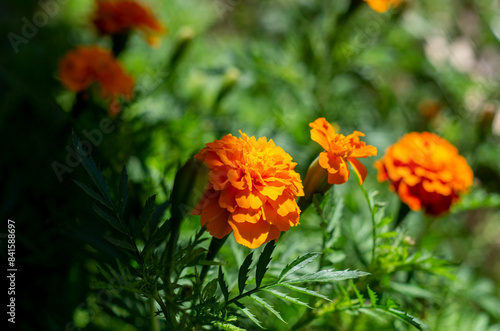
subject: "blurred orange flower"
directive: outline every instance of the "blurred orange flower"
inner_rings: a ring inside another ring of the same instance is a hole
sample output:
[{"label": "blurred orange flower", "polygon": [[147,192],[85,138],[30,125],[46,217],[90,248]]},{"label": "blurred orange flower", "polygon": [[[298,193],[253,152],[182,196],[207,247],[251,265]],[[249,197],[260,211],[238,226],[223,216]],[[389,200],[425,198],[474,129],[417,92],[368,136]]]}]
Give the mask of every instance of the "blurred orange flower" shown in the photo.
[{"label": "blurred orange flower", "polygon": [[294,171],[296,163],[292,162],[292,157],[280,147],[276,146],[274,142],[263,137],[258,140],[254,137],[249,137],[240,131],[241,138],[235,137],[229,134],[220,139],[208,144],[194,157],[204,163],[209,169],[209,183],[203,197],[192,213],[196,215],[201,215],[201,225],[206,227],[209,233],[216,238],[222,238],[233,231],[237,242],[249,248],[256,248],[265,243],[279,238],[281,231],[287,231],[292,226],[298,225],[300,210],[296,202],[296,197],[304,195],[300,175]]},{"label": "blurred orange flower", "polygon": [[334,129],[330,123],[324,118],[319,118],[308,125],[311,127],[311,139],[321,145],[325,151],[320,153],[318,161],[320,166],[328,171],[328,184],[343,184],[348,180],[350,173],[347,164],[349,162],[360,180],[362,185],[367,175],[367,171],[364,165],[356,159],[360,158],[364,158],[376,155],[378,150],[374,147],[363,142],[358,138],[365,135],[359,131],[355,131],[351,134],[347,136],[340,134],[336,134]]},{"label": "blurred orange flower", "polygon": [[456,148],[446,140],[432,133],[426,132],[419,133],[413,132],[405,135],[400,141],[388,148],[384,157],[374,164],[378,171],[378,180],[382,182],[388,180],[390,184],[390,189],[397,192],[401,200],[413,210],[417,211],[423,208],[427,214],[436,216],[448,211],[453,203],[459,199],[459,195],[467,191],[472,184],[473,178],[473,173],[464,157],[460,156]]},{"label": "blurred orange flower", "polygon": [[121,96],[127,99],[131,98],[134,87],[134,79],[126,73],[120,64],[116,61],[111,52],[98,46],[80,46],[75,49],[68,52],[59,62],[59,76],[64,86],[68,89],[75,92],[79,92],[88,88],[92,83],[97,82],[100,84],[103,97],[108,98],[112,101]]},{"label": "blurred orange flower", "polygon": [[394,7],[398,6],[401,2],[401,0],[363,0],[375,11],[381,13],[388,11],[390,7]]},{"label": "blurred orange flower", "polygon": [[136,28],[144,33],[149,44],[154,45],[158,44],[158,35],[163,33],[165,30],[161,23],[158,21],[150,9],[139,3],[133,0],[97,0],[97,7],[94,16],[93,22],[100,34],[109,35],[125,32],[129,29]]}]

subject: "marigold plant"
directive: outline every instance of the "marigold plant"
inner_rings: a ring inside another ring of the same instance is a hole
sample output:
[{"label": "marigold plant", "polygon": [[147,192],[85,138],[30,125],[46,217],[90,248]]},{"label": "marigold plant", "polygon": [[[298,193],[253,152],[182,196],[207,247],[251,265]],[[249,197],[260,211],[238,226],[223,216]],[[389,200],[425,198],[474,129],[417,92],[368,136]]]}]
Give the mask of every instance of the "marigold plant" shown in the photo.
[{"label": "marigold plant", "polygon": [[363,0],[375,11],[381,13],[388,11],[390,7],[394,7],[398,6],[401,2],[401,0]]},{"label": "marigold plant", "polygon": [[430,132],[413,132],[405,135],[400,141],[388,148],[384,157],[374,164],[378,171],[378,178],[379,182],[389,181],[391,190],[397,192],[401,200],[413,210],[417,211],[423,208],[426,214],[437,216],[448,211],[453,203],[457,201],[460,195],[469,189],[473,181],[473,173],[464,157],[460,156],[457,149],[446,140]]},{"label": "marigold plant", "polygon": [[121,96],[127,99],[131,98],[134,87],[134,79],[126,73],[120,63],[116,61],[111,52],[98,46],[80,46],[75,49],[68,52],[59,62],[59,76],[64,86],[68,89],[75,92],[79,92],[88,88],[91,84],[96,82],[100,85],[102,94],[104,98],[110,98],[112,102]]},{"label": "marigold plant", "polygon": [[249,137],[240,131],[242,139],[228,134],[221,139],[207,144],[205,148],[195,155],[195,159],[202,161],[209,169],[209,183],[203,197],[192,214],[201,215],[201,225],[206,227],[209,233],[216,238],[223,238],[234,230],[234,236],[237,242],[250,248],[256,248],[265,243],[279,238],[281,231],[287,231],[292,226],[298,225],[299,221],[300,210],[296,202],[296,197],[304,195],[300,175],[294,171],[296,163],[292,162],[292,157],[272,141],[263,137],[258,140],[254,137]]},{"label": "marigold plant", "polygon": [[367,171],[364,165],[357,159],[373,156],[377,154],[377,150],[374,146],[368,145],[358,138],[365,135],[358,131],[354,131],[351,135],[345,136],[341,134],[337,134],[331,124],[324,118],[319,118],[308,125],[311,127],[311,139],[321,145],[325,150],[319,154],[318,160],[320,167],[328,171],[328,184],[343,184],[348,180],[350,173],[346,162],[350,164],[360,180],[362,185],[367,175]]},{"label": "marigold plant", "polygon": [[165,30],[161,23],[157,19],[150,9],[139,3],[133,0],[98,0],[93,22],[99,33],[105,35],[111,35],[128,31],[130,29],[137,29],[144,33],[148,42],[152,45],[158,44],[158,35],[163,33]]}]

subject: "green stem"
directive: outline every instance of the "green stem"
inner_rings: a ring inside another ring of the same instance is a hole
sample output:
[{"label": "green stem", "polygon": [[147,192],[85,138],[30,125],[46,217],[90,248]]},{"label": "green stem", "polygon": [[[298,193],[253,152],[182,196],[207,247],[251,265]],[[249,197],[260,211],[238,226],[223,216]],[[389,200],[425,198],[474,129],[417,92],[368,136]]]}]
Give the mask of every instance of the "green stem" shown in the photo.
[{"label": "green stem", "polygon": [[156,316],[155,300],[153,298],[149,298],[149,303],[151,318],[151,330],[154,331],[160,331],[160,327],[159,322]]},{"label": "green stem", "polygon": [[[206,261],[213,261],[217,254],[220,249],[226,241],[228,237],[228,235],[220,239],[213,237],[211,241],[210,245],[205,258]],[[200,277],[200,284],[202,284],[209,270],[210,266],[211,265],[204,265],[201,272]]]},{"label": "green stem", "polygon": [[373,211],[373,207],[370,201],[368,194],[362,185],[360,183],[360,187],[367,202],[369,209],[371,217],[372,229],[372,245],[371,264],[372,264],[375,259],[376,238],[376,225],[375,216]]}]

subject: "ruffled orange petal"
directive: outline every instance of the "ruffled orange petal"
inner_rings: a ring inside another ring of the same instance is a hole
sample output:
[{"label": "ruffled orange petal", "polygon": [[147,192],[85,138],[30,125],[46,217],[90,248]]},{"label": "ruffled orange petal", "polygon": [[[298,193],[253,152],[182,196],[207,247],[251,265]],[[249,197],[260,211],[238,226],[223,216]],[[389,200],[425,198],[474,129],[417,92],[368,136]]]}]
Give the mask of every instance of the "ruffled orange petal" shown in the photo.
[{"label": "ruffled orange petal", "polygon": [[334,129],[332,125],[328,122],[327,122],[325,118],[319,118],[308,125],[312,128],[311,133],[311,139],[319,144],[327,151],[330,147],[330,139],[336,134]]},{"label": "ruffled orange petal", "polygon": [[354,158],[348,158],[348,161],[351,165],[353,169],[358,177],[360,181],[360,184],[364,184],[363,183],[367,175],[367,170],[366,168],[361,162]]},{"label": "ruffled orange petal", "polygon": [[229,223],[234,232],[234,235],[236,242],[250,248],[256,248],[262,245],[266,241],[269,234],[270,228],[270,224],[263,220],[256,223],[250,223],[246,222],[240,223],[230,220]]},{"label": "ruffled orange petal", "polygon": [[340,161],[343,162],[344,166],[340,167],[338,172],[336,173],[329,173],[328,176],[328,181],[330,184],[334,184],[338,185],[347,182],[350,173],[348,168],[347,165],[344,160]]}]

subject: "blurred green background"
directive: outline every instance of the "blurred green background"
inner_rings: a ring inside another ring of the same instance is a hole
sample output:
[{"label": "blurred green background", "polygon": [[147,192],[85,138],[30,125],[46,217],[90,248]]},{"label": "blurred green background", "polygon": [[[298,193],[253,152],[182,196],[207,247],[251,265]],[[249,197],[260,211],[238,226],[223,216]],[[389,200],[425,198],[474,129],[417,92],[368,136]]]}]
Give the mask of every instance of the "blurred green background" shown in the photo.
[{"label": "blurred green background", "polygon": [[[500,70],[500,3],[495,0],[411,0],[392,13],[378,14],[362,1],[336,0],[145,0],[169,31],[157,49],[151,48],[138,33],[133,33],[119,59],[136,79],[136,101],[126,105],[121,116],[113,121],[113,128],[91,152],[111,187],[116,191],[121,168],[125,163],[129,173],[131,194],[128,213],[138,215],[148,195],[158,194],[157,201],[167,201],[176,169],[207,143],[228,133],[238,135],[238,129],[250,135],[270,137],[295,159],[302,179],[310,162],[316,157],[321,148],[310,140],[308,124],[320,116],[337,124],[344,135],[356,130],[366,133],[364,141],[379,148],[379,156],[364,161],[370,173],[365,186],[378,189],[394,214],[399,208],[398,198],[377,182],[372,163],[383,155],[384,149],[409,131],[433,131],[452,142],[466,158],[475,173],[475,187],[452,214],[435,221],[413,212],[407,221],[409,235],[420,240],[421,247],[456,263],[457,281],[430,283],[426,291],[413,294],[420,306],[407,308],[437,330],[500,330],[500,152],[499,76]],[[110,48],[112,39],[98,36],[90,23],[94,0],[52,1],[57,10],[26,40],[13,48],[9,32],[22,37],[25,20],[32,21],[45,7],[36,1],[1,1],[0,6],[0,135],[1,221],[16,220],[18,280],[16,326],[21,330],[65,330],[70,322],[89,330],[141,330],[144,322],[124,317],[119,309],[94,307],[99,291],[91,288],[98,274],[97,266],[124,257],[100,236],[108,229],[90,208],[92,201],[71,180],[85,178],[83,168],[76,166],[59,181],[53,169],[54,162],[66,163],[72,128],[81,138],[84,130],[93,131],[107,114],[99,100],[76,120],[69,114],[76,95],[64,89],[57,77],[57,62],[67,51],[80,44],[98,44]],[[346,199],[345,227],[357,225],[364,206],[353,179],[335,192]],[[314,214],[305,212],[299,228],[292,229],[286,242],[294,242],[293,238],[310,238],[301,246],[288,248],[289,256],[311,250],[316,244]],[[188,238],[200,224],[194,216],[183,225],[182,238]],[[0,254],[6,256],[4,235]],[[363,230],[352,234],[362,240]],[[223,251],[227,259],[232,259],[230,251]]]}]

